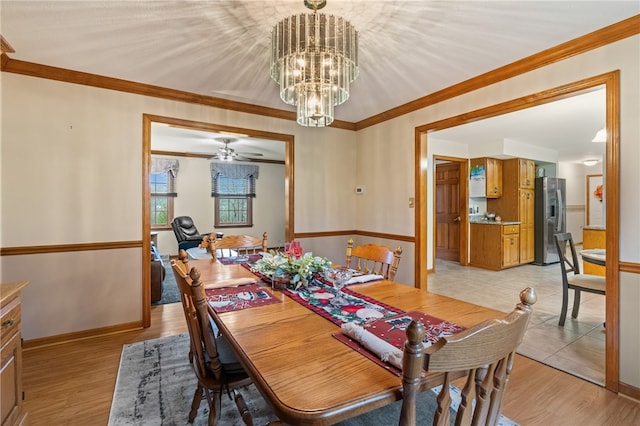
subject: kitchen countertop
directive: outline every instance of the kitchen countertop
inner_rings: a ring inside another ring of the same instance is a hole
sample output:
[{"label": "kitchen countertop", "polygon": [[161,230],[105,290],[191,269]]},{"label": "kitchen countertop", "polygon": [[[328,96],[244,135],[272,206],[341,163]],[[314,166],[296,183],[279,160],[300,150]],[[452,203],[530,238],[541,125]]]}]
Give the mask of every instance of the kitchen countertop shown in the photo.
[{"label": "kitchen countertop", "polygon": [[471,224],[477,224],[498,225],[518,225],[522,223],[518,221],[501,221],[501,222],[478,219],[471,218],[470,221]]}]

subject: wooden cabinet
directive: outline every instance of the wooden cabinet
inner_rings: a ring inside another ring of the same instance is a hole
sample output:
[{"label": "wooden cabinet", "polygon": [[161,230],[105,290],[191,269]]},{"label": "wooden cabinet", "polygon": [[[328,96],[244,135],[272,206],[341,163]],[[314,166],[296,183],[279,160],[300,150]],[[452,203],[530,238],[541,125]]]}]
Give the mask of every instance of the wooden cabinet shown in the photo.
[{"label": "wooden cabinet", "polygon": [[518,179],[520,188],[530,189],[534,189],[535,181],[535,163],[533,160],[523,159],[518,159]]},{"label": "wooden cabinet", "polygon": [[502,243],[503,247],[502,252],[502,268],[506,268],[508,267],[520,265],[520,241],[519,226],[515,225],[511,226],[502,226]]},{"label": "wooden cabinet", "polygon": [[0,339],[1,343],[0,352],[1,363],[0,368],[0,393],[1,397],[0,418],[2,426],[26,424],[26,414],[23,409],[22,374],[22,349],[21,326],[21,308],[20,291],[28,282],[17,282],[19,283],[0,284]]},{"label": "wooden cabinet", "polygon": [[[484,157],[486,158],[475,158],[470,160],[470,196],[475,197],[498,198],[502,196],[502,160]],[[474,188],[474,183],[482,182],[482,190]]]},{"label": "wooden cabinet", "polygon": [[519,265],[519,225],[505,225],[493,224],[471,223],[470,228],[470,262],[471,266],[494,270],[498,270]]},{"label": "wooden cabinet", "polygon": [[533,189],[519,189],[519,202],[518,213],[520,224],[520,263],[532,263],[535,259],[535,243],[534,224],[535,202],[535,193]]},{"label": "wooden cabinet", "polygon": [[486,198],[497,198],[502,196],[502,182],[503,178],[502,171],[502,164],[501,160],[490,158],[486,158],[487,181],[486,190]]},{"label": "wooden cabinet", "polygon": [[487,200],[487,209],[494,212],[501,217],[503,221],[513,221],[520,222],[519,246],[519,260],[520,264],[532,263],[535,259],[535,222],[534,218],[535,210],[535,161],[526,159],[516,158],[502,161],[503,174],[502,197],[498,199]]}]

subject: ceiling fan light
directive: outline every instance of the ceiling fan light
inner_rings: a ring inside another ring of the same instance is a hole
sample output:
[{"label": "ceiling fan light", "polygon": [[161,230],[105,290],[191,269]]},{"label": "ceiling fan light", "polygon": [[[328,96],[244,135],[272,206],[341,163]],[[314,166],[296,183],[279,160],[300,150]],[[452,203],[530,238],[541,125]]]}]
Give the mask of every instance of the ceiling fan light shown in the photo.
[{"label": "ceiling fan light", "polygon": [[607,134],[606,127],[605,129],[604,127],[599,130],[598,131],[592,140],[592,142],[599,143],[606,143],[607,139]]}]

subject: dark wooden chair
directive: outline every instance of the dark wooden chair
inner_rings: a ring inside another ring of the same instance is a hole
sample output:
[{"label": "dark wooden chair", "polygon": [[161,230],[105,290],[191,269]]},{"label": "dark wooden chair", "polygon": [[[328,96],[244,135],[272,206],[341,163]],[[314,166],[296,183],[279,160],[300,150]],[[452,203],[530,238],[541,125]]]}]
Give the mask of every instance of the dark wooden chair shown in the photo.
[{"label": "dark wooden chair", "polygon": [[[347,243],[346,258],[346,267],[360,271],[366,274],[375,274],[382,275],[385,279],[393,281],[395,277],[402,252],[402,247],[397,247],[394,251],[384,245],[368,244],[353,247],[353,239],[349,239]],[[352,261],[355,263],[352,267]]]},{"label": "dark wooden chair", "polygon": [[250,384],[251,380],[237,359],[230,345],[223,336],[216,337],[209,315],[204,287],[200,280],[200,273],[195,266],[189,270],[188,263],[172,260],[172,269],[181,294],[181,298],[190,337],[190,348],[189,359],[197,378],[198,384],[193,399],[188,421],[193,423],[203,396],[207,399],[209,407],[208,425],[215,425],[219,416],[220,402],[223,393],[227,392],[233,398],[240,413],[246,425],[253,425],[252,417],[238,389]]},{"label": "dark wooden chair", "polygon": [[516,349],[522,340],[532,311],[531,307],[537,299],[534,289],[526,288],[520,294],[520,302],[512,312],[503,318],[486,321],[454,335],[442,338],[432,346],[425,349],[422,342],[425,336],[425,329],[422,323],[414,320],[407,329],[407,338],[403,358],[403,399],[399,425],[403,426],[416,425],[417,394],[420,390],[421,377],[423,370],[444,373],[444,383],[438,396],[433,425],[450,425],[450,375],[465,371],[466,381],[461,390],[461,401],[457,411],[455,425],[496,425],[500,417],[501,405],[510,376]]},{"label": "dark wooden chair", "polygon": [[263,232],[262,239],[248,235],[230,235],[219,239],[215,239],[213,233],[208,239],[208,248],[211,252],[213,259],[216,261],[219,255],[218,250],[223,254],[219,257],[223,257],[232,250],[239,256],[259,253],[260,252],[267,252],[267,232]]},{"label": "dark wooden chair", "polygon": [[[556,245],[560,259],[560,263],[562,275],[562,304],[559,322],[559,326],[564,326],[567,312],[569,291],[570,289],[574,290],[574,296],[572,312],[572,318],[577,319],[581,301],[581,291],[605,295],[606,283],[605,277],[594,275],[580,273],[580,266],[577,253],[574,244],[571,233],[560,233],[554,235]],[[569,250],[566,249],[569,245]],[[568,273],[573,272],[573,274]]]}]

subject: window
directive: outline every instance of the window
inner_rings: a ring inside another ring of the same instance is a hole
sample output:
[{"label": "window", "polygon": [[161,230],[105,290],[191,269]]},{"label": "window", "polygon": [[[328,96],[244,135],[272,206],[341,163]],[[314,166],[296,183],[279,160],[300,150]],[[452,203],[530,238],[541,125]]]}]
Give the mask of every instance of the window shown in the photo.
[{"label": "window", "polygon": [[175,212],[173,210],[174,204],[173,200],[177,195],[175,190],[176,180],[179,165],[177,160],[162,159],[152,158],[149,177],[150,191],[150,220],[151,228],[169,228]]},{"label": "window", "polygon": [[221,175],[217,177],[218,194],[215,198],[215,227],[248,227],[253,226],[252,219],[252,197],[248,195],[251,178],[229,178]]},{"label": "window", "polygon": [[168,227],[173,218],[173,197],[167,195],[168,189],[171,185],[172,177],[168,171],[164,173],[150,173],[151,201],[151,227]]},{"label": "window", "polygon": [[234,227],[249,227],[253,226],[252,215],[252,198],[255,197],[255,182],[258,172],[258,166],[234,165],[225,165],[212,163],[211,167],[212,183],[212,197],[214,197],[215,209],[215,228]]}]

